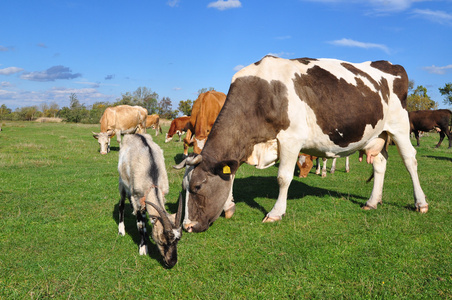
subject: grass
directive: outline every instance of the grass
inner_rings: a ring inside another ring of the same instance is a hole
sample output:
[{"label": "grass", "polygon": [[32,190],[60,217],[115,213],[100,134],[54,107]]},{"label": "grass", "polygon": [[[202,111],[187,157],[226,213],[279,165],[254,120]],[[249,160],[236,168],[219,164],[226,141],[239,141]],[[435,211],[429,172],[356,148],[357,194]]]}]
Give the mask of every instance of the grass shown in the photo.
[{"label": "grass", "polygon": [[[439,137],[435,134],[422,138],[418,154],[420,180],[429,202],[429,212],[424,215],[414,212],[411,180],[394,146],[390,146],[383,198],[384,204],[374,211],[364,211],[360,209],[370,195],[372,184],[364,184],[373,169],[364,163],[359,163],[356,154],[351,157],[351,173],[345,173],[344,160],[339,160],[336,173],[323,178],[311,172],[305,180],[294,177],[289,193],[287,214],[281,223],[262,224],[261,220],[274,204],[277,196],[276,166],[261,171],[244,164],[238,171],[233,192],[237,203],[236,215],[228,221],[221,216],[207,232],[196,234],[184,233],[179,245],[179,260],[174,268],[165,270],[155,245],[150,244],[150,256],[138,256],[139,235],[130,208],[126,208],[126,237],[117,235],[118,203],[118,144],[113,140],[111,153],[101,157],[98,144],[90,134],[100,126],[69,124],[6,122],[0,135],[0,299],[98,299],[122,299],[128,297],[182,299],[291,299],[295,298],[396,299],[452,299],[452,203],[452,150],[446,148],[447,143],[438,149],[433,148]],[[164,134],[154,139],[164,150],[170,185],[167,208],[174,213],[183,173],[170,167],[181,159],[182,143],[172,142],[164,144]]]}]

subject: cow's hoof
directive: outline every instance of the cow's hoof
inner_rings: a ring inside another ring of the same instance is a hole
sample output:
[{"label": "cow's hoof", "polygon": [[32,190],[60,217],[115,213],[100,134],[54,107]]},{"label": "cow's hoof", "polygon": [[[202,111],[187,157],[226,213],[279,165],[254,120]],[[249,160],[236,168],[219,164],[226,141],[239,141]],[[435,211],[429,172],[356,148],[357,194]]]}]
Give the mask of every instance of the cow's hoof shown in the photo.
[{"label": "cow's hoof", "polygon": [[267,215],[263,220],[262,223],[271,223],[275,222],[280,221],[282,220],[282,216],[280,216],[272,217]]},{"label": "cow's hoof", "polygon": [[377,208],[372,206],[366,205],[365,205],[361,208],[364,210],[373,210]]},{"label": "cow's hoof", "polygon": [[422,213],[427,213],[428,211],[428,205],[421,207],[416,207],[416,211]]},{"label": "cow's hoof", "polygon": [[236,207],[234,203],[233,204],[229,209],[228,209],[224,211],[225,215],[225,218],[228,219],[232,218],[233,214],[235,213]]}]

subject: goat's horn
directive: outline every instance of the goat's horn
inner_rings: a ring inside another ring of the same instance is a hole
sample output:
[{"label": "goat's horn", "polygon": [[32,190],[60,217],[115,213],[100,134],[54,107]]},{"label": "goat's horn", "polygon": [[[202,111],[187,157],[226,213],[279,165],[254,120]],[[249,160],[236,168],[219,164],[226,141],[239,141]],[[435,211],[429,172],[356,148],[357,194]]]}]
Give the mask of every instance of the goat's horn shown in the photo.
[{"label": "goat's horn", "polygon": [[175,222],[176,227],[179,228],[181,225],[182,215],[183,203],[183,199],[182,194],[180,191],[178,202],[178,209],[176,213]]},{"label": "goat's horn", "polygon": [[171,230],[172,228],[173,227],[169,218],[166,211],[157,205],[151,202],[147,201],[144,202],[148,204],[149,204],[155,208],[158,212],[161,218],[164,229],[167,231]]}]

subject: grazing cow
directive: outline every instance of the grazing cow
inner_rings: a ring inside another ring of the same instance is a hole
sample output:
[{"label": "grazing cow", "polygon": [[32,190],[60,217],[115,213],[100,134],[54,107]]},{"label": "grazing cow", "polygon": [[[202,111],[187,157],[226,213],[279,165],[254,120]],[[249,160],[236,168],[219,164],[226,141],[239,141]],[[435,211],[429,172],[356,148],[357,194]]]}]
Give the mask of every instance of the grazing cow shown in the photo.
[{"label": "grazing cow", "polygon": [[447,109],[441,109],[437,110],[422,110],[410,112],[409,113],[410,124],[411,132],[414,132],[417,142],[417,146],[420,146],[419,139],[419,131],[423,131],[427,132],[435,128],[440,134],[440,139],[436,147],[437,148],[440,146],[445,136],[447,135],[449,141],[449,145],[448,149],[452,147],[452,142],[451,133],[449,127],[449,123],[451,118],[452,112]]},{"label": "grazing cow", "polygon": [[194,153],[199,154],[204,146],[205,143],[213,125],[223,105],[226,98],[226,94],[216,91],[209,91],[199,95],[198,99],[194,102],[190,119],[185,128],[186,136],[184,139],[184,155],[188,156],[188,147],[193,145]]},{"label": "grazing cow", "polygon": [[127,197],[131,203],[133,208],[133,214],[137,216],[137,226],[141,236],[141,241],[139,247],[139,255],[148,255],[146,231],[146,211],[149,215],[152,223],[152,237],[156,244],[162,256],[165,263],[168,267],[173,267],[177,261],[177,244],[181,237],[181,232],[182,196],[179,197],[179,207],[176,214],[170,215],[165,211],[165,196],[169,191],[168,179],[164,161],[163,152],[159,146],[153,142],[151,136],[147,134],[138,134],[134,135],[128,135],[123,138],[123,144],[119,153],[119,161],[118,166],[119,176],[119,190],[121,198],[119,204],[119,223],[118,227],[120,235],[125,235],[124,214],[125,198]]},{"label": "grazing cow", "polygon": [[313,161],[317,159],[317,157],[310,155],[302,153],[299,153],[297,163],[296,163],[298,167],[300,172],[298,176],[300,178],[306,178],[313,166]]},{"label": "grazing cow", "polygon": [[356,64],[330,59],[310,59],[306,58],[290,60],[267,56],[260,61],[244,68],[234,75],[225,103],[213,127],[202,153],[196,157],[189,185],[188,209],[184,229],[196,232],[205,231],[219,216],[229,198],[235,174],[241,164],[248,161],[261,147],[268,147],[267,143],[273,143],[277,150],[263,156],[266,161],[255,165],[271,165],[270,159],[280,160],[277,179],[279,186],[279,195],[275,205],[262,221],[269,222],[281,220],[286,211],[288,188],[293,177],[295,165],[300,151],[312,155],[331,158],[352,155],[356,150],[360,152],[360,162],[365,153],[367,163],[372,163],[374,171],[374,186],[370,197],[363,208],[375,210],[382,201],[383,180],[388,156],[384,145],[389,135],[394,140],[404,163],[412,179],[416,211],[428,212],[428,205],[417,174],[416,152],[409,139],[409,124],[408,113],[405,108],[408,86],[408,77],[403,67],[385,61],[367,62]]},{"label": "grazing cow", "polygon": [[159,130],[161,134],[163,132],[159,123],[159,119],[160,119],[158,114],[154,114],[152,115],[148,115],[146,119],[146,129],[151,127],[156,130],[155,136],[158,136],[159,132]]},{"label": "grazing cow", "polygon": [[105,111],[100,120],[101,128],[101,132],[97,133],[93,132],[93,137],[97,139],[100,146],[100,154],[107,154],[110,150],[110,138],[116,135],[118,144],[121,144],[121,135],[127,134],[142,133],[146,133],[146,121],[147,111],[145,108],[138,106],[121,105],[114,107],[108,107]]},{"label": "grazing cow", "polygon": [[183,116],[172,120],[168,133],[166,134],[165,143],[167,143],[172,140],[172,138],[174,134],[178,134],[179,138],[179,142],[181,141],[181,137],[185,132],[185,127],[189,120],[190,120],[190,116]]}]

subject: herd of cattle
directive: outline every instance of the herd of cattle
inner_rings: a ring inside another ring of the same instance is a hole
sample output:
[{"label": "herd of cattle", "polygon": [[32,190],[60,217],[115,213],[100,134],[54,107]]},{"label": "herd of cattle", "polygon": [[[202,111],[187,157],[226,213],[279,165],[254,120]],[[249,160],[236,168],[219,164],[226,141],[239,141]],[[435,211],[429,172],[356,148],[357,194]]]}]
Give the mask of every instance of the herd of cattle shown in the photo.
[{"label": "herd of cattle", "polygon": [[[157,136],[161,130],[158,115],[147,116],[147,111],[139,106],[120,106],[108,108],[101,119],[101,133],[92,133],[100,145],[100,154],[109,153],[110,140],[115,134],[120,145],[118,170],[120,175],[119,233],[124,235],[124,203],[126,196],[132,204],[141,238],[140,254],[147,254],[145,221],[147,212],[153,224],[152,235],[167,266],[172,267],[177,261],[177,243],[181,236],[182,225],[187,232],[204,232],[224,211],[227,219],[235,213],[232,191],[235,174],[241,164],[246,163],[259,168],[267,168],[279,161],[278,176],[279,196],[272,210],[268,213],[263,222],[280,221],[285,214],[287,194],[297,164],[300,169],[300,177],[305,177],[313,165],[313,159],[324,158],[324,170],[321,176],[326,176],[326,158],[334,158],[333,165],[338,157],[347,157],[346,168],[348,172],[348,156],[359,150],[359,161],[365,154],[367,163],[372,163],[374,183],[371,195],[363,209],[375,209],[382,201],[383,180],[388,156],[386,147],[390,139],[395,143],[412,180],[416,210],[422,213],[428,212],[428,204],[418,179],[416,152],[410,140],[410,132],[414,132],[419,146],[419,131],[437,130],[440,135],[439,146],[446,135],[449,140],[449,149],[452,145],[449,127],[451,110],[406,112],[408,77],[403,67],[385,61],[367,62],[356,64],[330,59],[312,59],[306,58],[290,60],[267,56],[261,60],[244,68],[234,75],[228,94],[212,91],[201,94],[194,103],[191,115],[174,119],[164,141],[169,142],[176,133],[180,138],[185,131],[184,148],[185,159],[174,168],[186,168],[182,186],[185,193],[185,209],[182,208],[182,192],[179,198],[179,208],[176,214],[170,216],[165,209],[165,195],[170,191],[162,150],[146,132],[146,128],[154,127]],[[188,156],[188,146],[194,146],[193,154]],[[185,217],[181,219],[183,209]]]}]

